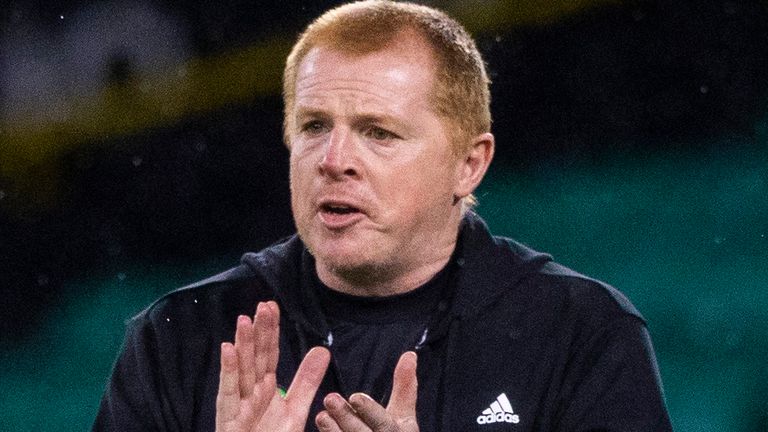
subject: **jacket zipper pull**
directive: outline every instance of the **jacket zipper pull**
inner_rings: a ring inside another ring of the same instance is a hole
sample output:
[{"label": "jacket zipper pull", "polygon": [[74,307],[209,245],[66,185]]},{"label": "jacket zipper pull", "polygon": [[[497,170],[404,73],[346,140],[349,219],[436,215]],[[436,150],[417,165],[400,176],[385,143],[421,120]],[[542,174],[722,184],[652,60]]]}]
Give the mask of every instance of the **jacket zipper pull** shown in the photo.
[{"label": "jacket zipper pull", "polygon": [[414,349],[418,351],[419,350],[423,347],[425,342],[426,342],[429,331],[429,327],[425,328],[420,339],[415,346]]}]

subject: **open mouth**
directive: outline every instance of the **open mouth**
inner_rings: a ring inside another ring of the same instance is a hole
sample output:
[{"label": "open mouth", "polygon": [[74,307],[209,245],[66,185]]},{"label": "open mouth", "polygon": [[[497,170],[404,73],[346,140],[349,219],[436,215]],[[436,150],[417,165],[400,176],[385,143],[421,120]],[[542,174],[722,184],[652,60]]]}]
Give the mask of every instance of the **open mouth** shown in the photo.
[{"label": "open mouth", "polygon": [[326,213],[336,214],[339,215],[343,215],[355,213],[359,213],[360,210],[354,207],[344,205],[336,204],[325,204],[321,206],[321,210]]},{"label": "open mouth", "polygon": [[320,204],[319,210],[318,214],[323,225],[327,228],[333,230],[338,230],[347,228],[363,220],[365,214],[364,210],[345,202],[333,201],[328,201]]}]

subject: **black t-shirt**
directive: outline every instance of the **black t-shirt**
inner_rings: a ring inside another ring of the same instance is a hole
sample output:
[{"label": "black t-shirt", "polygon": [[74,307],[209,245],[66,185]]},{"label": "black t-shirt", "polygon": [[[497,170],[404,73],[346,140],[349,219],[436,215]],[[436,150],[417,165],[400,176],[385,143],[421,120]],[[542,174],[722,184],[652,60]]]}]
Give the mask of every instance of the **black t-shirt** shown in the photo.
[{"label": "black t-shirt", "polygon": [[428,323],[448,287],[448,265],[429,281],[416,289],[403,294],[383,297],[363,297],[346,294],[328,288],[315,276],[313,280],[315,292],[330,329],[332,358],[340,372],[340,385],[347,397],[354,392],[364,392],[383,404],[389,396],[394,369],[400,355],[416,346],[425,335]]}]

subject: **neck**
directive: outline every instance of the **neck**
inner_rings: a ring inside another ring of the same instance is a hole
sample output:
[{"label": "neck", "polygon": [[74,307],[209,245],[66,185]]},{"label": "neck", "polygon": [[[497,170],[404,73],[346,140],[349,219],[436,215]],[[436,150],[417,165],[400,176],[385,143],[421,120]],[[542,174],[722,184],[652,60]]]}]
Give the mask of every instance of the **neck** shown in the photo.
[{"label": "neck", "polygon": [[324,266],[317,260],[315,264],[318,277],[325,285],[334,290],[351,295],[380,297],[406,293],[415,289],[427,282],[446,266],[455,248],[456,244],[455,238],[451,243],[430,251],[430,257],[409,268],[400,268],[396,265],[390,266],[372,266],[358,269],[342,271]]}]

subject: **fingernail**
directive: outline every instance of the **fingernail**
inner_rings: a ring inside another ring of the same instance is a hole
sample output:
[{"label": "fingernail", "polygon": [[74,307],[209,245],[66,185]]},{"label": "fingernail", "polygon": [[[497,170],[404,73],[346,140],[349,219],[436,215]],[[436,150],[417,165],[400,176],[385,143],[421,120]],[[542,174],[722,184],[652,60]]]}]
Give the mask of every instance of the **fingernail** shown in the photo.
[{"label": "fingernail", "polygon": [[323,411],[317,415],[316,420],[317,426],[320,428],[329,428],[330,426],[328,415],[325,411]]},{"label": "fingernail", "polygon": [[355,408],[362,406],[366,401],[367,400],[373,400],[367,394],[363,393],[356,393],[352,395],[351,395],[349,399],[351,405]]},{"label": "fingernail", "polygon": [[325,401],[325,405],[330,409],[337,410],[343,408],[344,403],[340,395],[335,393],[331,393],[326,396]]}]

